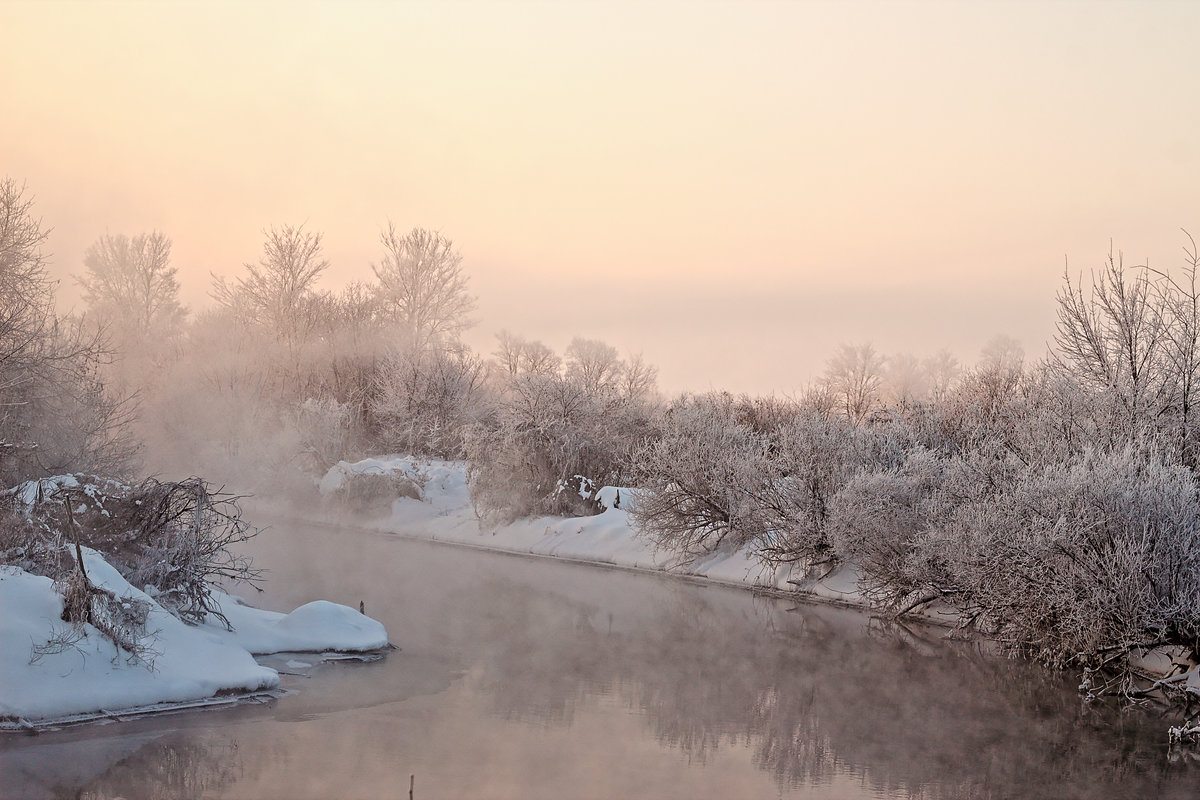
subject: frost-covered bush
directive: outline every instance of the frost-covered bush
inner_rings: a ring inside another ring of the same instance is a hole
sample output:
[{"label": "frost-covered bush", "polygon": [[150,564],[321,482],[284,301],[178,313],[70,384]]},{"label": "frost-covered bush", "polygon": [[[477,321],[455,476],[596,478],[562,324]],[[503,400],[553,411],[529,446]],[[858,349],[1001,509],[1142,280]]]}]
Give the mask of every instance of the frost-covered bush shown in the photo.
[{"label": "frost-covered bush", "polygon": [[618,385],[594,385],[579,377],[548,371],[504,375],[492,410],[467,432],[466,449],[470,465],[471,496],[482,516],[503,520],[538,514],[574,516],[596,513],[601,507],[589,493],[563,489],[582,478],[591,486],[626,485],[631,474],[633,452],[652,434],[651,407],[641,394],[634,396]]},{"label": "frost-covered bush", "polygon": [[442,458],[461,458],[464,454],[464,430],[479,416],[485,389],[486,366],[482,360],[463,345],[434,342],[423,347],[407,347],[394,352],[386,359],[377,374],[375,392],[370,405],[385,450]]},{"label": "frost-covered bush", "polygon": [[861,468],[895,460],[898,456],[888,430],[856,425],[843,416],[791,404],[736,401],[724,394],[682,398],[663,414],[660,437],[636,456],[638,485],[645,489],[631,510],[635,523],[657,546],[694,557],[710,552],[720,545],[752,545],[760,558],[773,563],[825,560],[832,554],[828,530],[830,498]]},{"label": "frost-covered bush", "polygon": [[1152,450],[1128,446],[1116,451],[1089,450],[1062,463],[1030,465],[976,453],[948,458],[914,450],[901,468],[860,474],[838,493],[831,510],[831,530],[839,553],[860,566],[869,598],[896,612],[936,598],[948,603],[1004,645],[1054,664],[1095,664],[1105,652],[1123,655],[1130,648],[1162,643],[1195,649],[1200,643],[1200,514],[1196,481],[1185,467],[1170,464]]},{"label": "frost-covered bush", "polygon": [[944,478],[944,463],[935,453],[919,448],[909,452],[902,464],[894,468],[862,472],[847,482],[831,500],[829,515],[830,539],[840,557],[858,564],[862,571],[862,584],[871,600],[892,606],[917,588],[921,580],[912,573],[912,553],[915,540],[944,513],[941,491]]},{"label": "frost-covered bush", "polygon": [[831,503],[837,492],[861,470],[894,463],[904,456],[891,428],[876,425],[856,426],[840,415],[803,411],[768,435],[767,457],[756,482],[749,483],[752,499],[759,508],[762,525],[758,534],[757,551],[768,562],[827,561],[835,556],[829,526],[832,516]]},{"label": "frost-covered bush", "polygon": [[736,418],[733,400],[725,394],[681,398],[662,414],[659,438],[647,444],[635,457],[637,485],[644,490],[628,508],[635,524],[656,546],[691,558],[712,552],[721,546],[738,547],[750,542],[763,530],[762,509],[753,501],[753,487],[768,466],[767,439]]},{"label": "frost-covered bush", "polygon": [[1087,660],[1111,647],[1122,652],[1131,645],[1171,643],[1194,649],[1200,644],[1200,512],[1195,480],[1186,468],[1165,463],[1160,455],[1130,446],[1115,452],[1089,451],[1065,464],[1025,472],[1013,486],[964,506],[942,535],[931,537],[923,549],[939,549],[952,555],[947,564],[963,592],[962,606],[982,617],[1003,642],[1056,663]]}]

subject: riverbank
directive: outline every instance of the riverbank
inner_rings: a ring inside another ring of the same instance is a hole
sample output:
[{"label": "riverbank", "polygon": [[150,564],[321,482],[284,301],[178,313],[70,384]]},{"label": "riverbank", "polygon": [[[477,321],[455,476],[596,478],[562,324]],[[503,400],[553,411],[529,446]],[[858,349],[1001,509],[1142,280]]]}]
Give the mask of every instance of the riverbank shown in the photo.
[{"label": "riverbank", "polygon": [[[322,500],[320,515],[328,522],[354,524],[411,538],[483,548],[494,551],[537,556],[694,578],[738,587],[867,608],[854,565],[806,569],[792,565],[767,566],[752,548],[725,548],[692,560],[656,548],[638,533],[627,510],[636,490],[624,487],[600,487],[594,494],[604,509],[596,515],[580,517],[537,517],[496,524],[481,520],[471,502],[466,462],[416,459],[410,456],[385,456],[353,462],[340,462],[328,471],[317,486]],[[365,491],[360,482],[374,479],[375,485]],[[934,612],[928,616],[933,620],[948,621]]]}]

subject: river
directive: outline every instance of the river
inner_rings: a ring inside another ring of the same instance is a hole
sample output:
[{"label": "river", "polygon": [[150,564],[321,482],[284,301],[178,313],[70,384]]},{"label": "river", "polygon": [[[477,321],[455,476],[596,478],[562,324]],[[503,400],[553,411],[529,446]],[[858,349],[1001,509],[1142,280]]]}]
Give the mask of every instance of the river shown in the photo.
[{"label": "river", "polygon": [[888,626],[854,610],[758,597],[745,591],[656,576],[416,542],[350,528],[279,522],[247,546],[271,575],[265,592],[247,599],[280,611],[319,597],[358,606],[385,623],[398,650],[375,664],[318,664],[297,655],[283,684],[295,692],[268,705],[182,714],[0,740],[0,797],[148,798],[397,798],[435,798],[1025,798],[1196,797],[1200,774],[1189,756],[1169,757],[1161,718],[1083,703],[1068,676],[982,654],[971,644],[946,642],[942,630]]}]

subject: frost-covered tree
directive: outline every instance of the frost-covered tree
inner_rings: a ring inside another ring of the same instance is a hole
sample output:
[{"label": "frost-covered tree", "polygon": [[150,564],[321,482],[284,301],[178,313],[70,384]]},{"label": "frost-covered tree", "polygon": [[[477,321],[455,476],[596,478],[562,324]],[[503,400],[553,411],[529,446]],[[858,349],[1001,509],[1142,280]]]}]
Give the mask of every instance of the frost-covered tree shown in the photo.
[{"label": "frost-covered tree", "polygon": [[305,231],[302,227],[284,226],[266,230],[262,256],[257,264],[245,263],[246,275],[235,279],[232,283],[214,276],[212,295],[218,304],[249,324],[266,326],[279,339],[293,345],[305,337],[312,322],[310,307],[316,281],[330,263],[322,256],[322,234]]},{"label": "frost-covered tree", "polygon": [[858,424],[880,405],[885,359],[876,352],[870,343],[860,345],[841,344],[826,366],[823,382],[835,399],[838,409],[853,423]]},{"label": "frost-covered tree", "polygon": [[87,249],[84,258],[85,273],[75,279],[84,290],[84,299],[90,310],[108,326],[116,328],[129,339],[143,339],[152,333],[159,336],[170,336],[176,332],[185,312],[179,301],[179,287],[176,268],[170,266],[171,239],[156,231],[131,237],[122,234],[102,236]]},{"label": "frost-covered tree", "polygon": [[498,376],[514,376],[522,373],[548,375],[558,373],[562,364],[561,358],[542,342],[523,338],[506,330],[497,333],[497,348],[493,353],[493,362],[497,367]]},{"label": "frost-covered tree", "polygon": [[568,368],[562,369],[558,357],[544,345],[507,334],[500,341],[493,384],[495,400],[489,413],[468,432],[467,451],[471,464],[473,498],[483,514],[502,519],[537,513],[580,515],[600,511],[593,492],[604,485],[619,485],[630,477],[636,449],[653,434],[652,419],[654,412],[653,368],[639,362],[637,379],[631,386],[622,385],[618,379],[629,372],[611,347],[596,341],[574,348]]},{"label": "frost-covered tree", "polygon": [[62,471],[85,469],[121,473],[137,450],[128,434],[131,409],[128,403],[110,392],[98,376],[98,367],[108,356],[103,340],[82,326],[57,319],[53,310],[53,284],[47,276],[43,247],[48,233],[33,215],[33,200],[11,177],[0,181],[0,482],[7,486],[16,481]]},{"label": "frost-covered tree", "polygon": [[1200,285],[1198,281],[1200,269],[1200,253],[1193,238],[1185,232],[1187,243],[1184,247],[1185,262],[1180,276],[1164,270],[1150,269],[1156,279],[1156,288],[1163,311],[1164,328],[1163,355],[1174,380],[1173,408],[1175,419],[1175,436],[1183,463],[1195,472],[1200,470],[1200,426],[1197,422],[1195,411],[1200,394]]},{"label": "frost-covered tree", "polygon": [[390,222],[388,228],[381,233],[380,240],[385,252],[381,261],[371,266],[379,282],[379,297],[385,315],[400,326],[411,342],[420,347],[438,338],[454,338],[472,324],[469,316],[475,308],[475,299],[468,293],[468,279],[461,266],[462,258],[449,239],[437,232],[416,228],[401,236]]},{"label": "frost-covered tree", "polygon": [[1101,400],[1109,403],[1120,435],[1138,435],[1149,431],[1174,397],[1176,380],[1166,355],[1166,310],[1163,295],[1155,289],[1152,273],[1144,267],[1127,270],[1120,255],[1110,253],[1103,268],[1091,274],[1091,287],[1086,291],[1081,281],[1072,281],[1069,273],[1064,275],[1064,286],[1058,294],[1058,317],[1054,354],[1060,367]]},{"label": "frost-covered tree", "polygon": [[608,393],[615,393],[624,370],[624,366],[615,347],[601,341],[575,337],[565,351],[566,359],[565,364],[567,377],[579,383],[585,391],[595,394]]},{"label": "frost-covered tree", "polygon": [[930,378],[921,361],[911,353],[897,353],[886,359],[883,384],[883,397],[890,404],[918,402],[926,399],[930,392]]},{"label": "frost-covered tree", "polygon": [[943,403],[950,394],[951,388],[962,372],[962,368],[957,359],[948,350],[944,348],[922,362],[929,384],[930,399],[937,403]]}]

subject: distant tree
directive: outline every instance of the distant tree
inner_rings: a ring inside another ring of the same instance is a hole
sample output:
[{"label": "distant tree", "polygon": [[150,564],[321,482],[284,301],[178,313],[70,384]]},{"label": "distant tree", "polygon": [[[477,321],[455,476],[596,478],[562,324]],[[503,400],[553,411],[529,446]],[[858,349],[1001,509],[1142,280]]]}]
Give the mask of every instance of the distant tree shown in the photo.
[{"label": "distant tree", "polygon": [[841,344],[837,352],[827,363],[823,381],[836,400],[836,406],[852,422],[856,424],[862,421],[879,406],[885,359],[876,352],[871,344],[857,345]]},{"label": "distant tree", "polygon": [[497,336],[497,348],[492,354],[500,376],[515,376],[520,374],[558,375],[561,365],[561,358],[540,341],[526,339],[503,329]]},{"label": "distant tree", "polygon": [[497,344],[497,349],[492,353],[494,361],[502,374],[512,376],[518,374],[520,370],[522,353],[525,345],[525,340],[521,337],[506,330],[502,330],[496,334]]},{"label": "distant tree", "polygon": [[931,398],[935,403],[942,403],[948,398],[951,388],[962,372],[962,368],[957,359],[945,348],[921,362],[929,382],[929,390]]},{"label": "distant tree", "polygon": [[1005,334],[997,334],[990,339],[981,350],[978,367],[987,370],[1011,371],[1021,369],[1025,359],[1024,350],[1020,343],[1012,337]]},{"label": "distant tree", "polygon": [[85,274],[75,280],[85,290],[84,299],[92,311],[106,323],[133,337],[144,338],[152,332],[168,333],[177,328],[184,314],[178,298],[179,288],[176,268],[169,266],[172,241],[158,231],[131,237],[124,235],[103,235],[87,249],[84,259]]},{"label": "distant tree", "polygon": [[657,384],[658,368],[646,362],[642,355],[638,353],[629,357],[625,364],[619,381],[621,394],[634,402],[646,402],[654,400],[657,394]]},{"label": "distant tree", "polygon": [[884,386],[887,398],[891,402],[908,402],[925,400],[928,395],[930,388],[929,376],[920,360],[910,353],[897,353],[887,359],[884,374]]},{"label": "distant tree", "polygon": [[292,343],[304,337],[311,316],[308,312],[316,280],[330,263],[322,257],[322,234],[306,232],[302,227],[285,226],[265,231],[264,254],[257,264],[244,264],[248,274],[229,283],[223,278],[214,277],[212,296],[218,303],[246,321],[268,326],[279,339]]},{"label": "distant tree", "polygon": [[380,283],[379,290],[383,314],[402,327],[413,343],[419,346],[440,338],[455,338],[472,323],[468,316],[475,308],[475,300],[467,291],[468,280],[461,268],[462,256],[454,249],[452,241],[439,233],[416,227],[401,237],[391,223],[379,236],[386,253],[380,263],[371,266]]},{"label": "distant tree", "polygon": [[615,392],[625,368],[615,348],[601,341],[575,337],[566,350],[566,374],[568,378],[578,383],[585,391],[593,394]]}]

